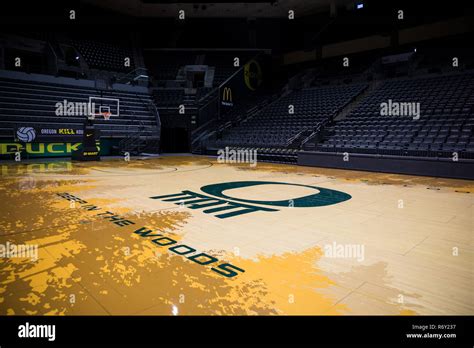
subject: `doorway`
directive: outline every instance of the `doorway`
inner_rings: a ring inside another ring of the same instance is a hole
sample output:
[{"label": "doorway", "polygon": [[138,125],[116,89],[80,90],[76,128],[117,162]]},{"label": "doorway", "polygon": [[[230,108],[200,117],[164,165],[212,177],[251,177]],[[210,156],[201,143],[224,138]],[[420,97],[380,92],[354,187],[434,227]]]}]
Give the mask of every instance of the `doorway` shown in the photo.
[{"label": "doorway", "polygon": [[163,127],[161,131],[161,148],[162,152],[167,153],[190,153],[189,138],[188,129],[184,127]]}]

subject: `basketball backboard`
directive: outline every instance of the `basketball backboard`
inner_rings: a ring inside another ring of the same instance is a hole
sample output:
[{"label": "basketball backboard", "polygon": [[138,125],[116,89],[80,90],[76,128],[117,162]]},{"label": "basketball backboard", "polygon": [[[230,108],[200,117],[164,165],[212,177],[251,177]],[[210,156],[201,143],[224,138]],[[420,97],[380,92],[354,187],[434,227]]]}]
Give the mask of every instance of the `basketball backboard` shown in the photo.
[{"label": "basketball backboard", "polygon": [[89,101],[90,107],[91,112],[90,117],[102,116],[106,115],[110,117],[118,117],[119,115],[120,104],[120,100],[116,98],[96,97],[89,97]]}]

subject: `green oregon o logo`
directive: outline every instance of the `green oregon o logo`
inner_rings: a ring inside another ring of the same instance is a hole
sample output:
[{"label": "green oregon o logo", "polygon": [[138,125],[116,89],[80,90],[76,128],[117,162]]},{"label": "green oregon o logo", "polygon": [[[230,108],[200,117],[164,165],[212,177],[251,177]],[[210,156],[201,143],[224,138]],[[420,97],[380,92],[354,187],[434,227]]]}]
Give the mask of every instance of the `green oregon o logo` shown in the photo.
[{"label": "green oregon o logo", "polygon": [[318,207],[332,205],[346,201],[352,198],[349,194],[340,191],[313,186],[280,182],[248,181],[240,181],[236,182],[231,182],[207,185],[200,188],[201,190],[206,193],[214,196],[241,202],[273,206],[288,207],[290,200],[270,201],[251,200],[236,198],[226,195],[223,192],[227,190],[262,185],[283,185],[305,187],[317,190],[320,192],[314,194],[292,199],[294,207]]},{"label": "green oregon o logo", "polygon": [[259,87],[262,82],[262,72],[261,68],[259,64],[256,60],[250,60],[244,67],[244,78],[246,86],[251,90],[254,91]]}]

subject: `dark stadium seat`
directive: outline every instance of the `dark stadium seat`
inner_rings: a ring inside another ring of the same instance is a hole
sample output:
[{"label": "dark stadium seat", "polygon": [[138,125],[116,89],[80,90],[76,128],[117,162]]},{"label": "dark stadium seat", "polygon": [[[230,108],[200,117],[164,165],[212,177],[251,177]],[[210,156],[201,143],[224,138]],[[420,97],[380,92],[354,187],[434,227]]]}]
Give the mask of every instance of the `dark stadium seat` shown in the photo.
[{"label": "dark stadium seat", "polygon": [[[274,147],[285,148],[291,143],[292,139],[302,132],[317,127],[320,123],[329,119],[361,92],[365,88],[364,84],[335,86],[304,89],[290,93],[264,108],[256,115],[234,128],[230,129],[218,143],[218,145],[236,145]],[[289,105],[294,105],[294,114],[289,114]]]},{"label": "dark stadium seat", "polygon": [[[338,152],[350,150],[354,152],[367,153],[367,139],[377,153],[389,153],[395,149],[402,153],[419,155],[419,151],[428,151],[430,155],[444,156],[451,157],[453,151],[463,153],[472,151],[471,140],[473,136],[474,106],[474,101],[472,97],[474,92],[474,73],[459,74],[430,77],[423,77],[388,80],[366,98],[345,118],[336,123],[333,128],[333,134],[327,134],[323,141],[316,145],[320,151],[334,151]],[[418,120],[410,116],[387,116],[381,115],[381,103],[387,103],[389,99],[395,102],[415,102],[420,104],[420,116]],[[326,146],[335,144],[334,148]]]},{"label": "dark stadium seat", "polygon": [[20,80],[0,78],[0,129],[4,130],[0,134],[10,137],[14,136],[14,129],[16,124],[31,125],[57,124],[64,126],[71,124],[82,125],[86,116],[56,116],[56,103],[65,100],[69,102],[88,102],[90,97],[116,98],[120,100],[120,113],[118,117],[112,117],[107,122],[102,118],[97,118],[94,122],[101,131],[103,137],[124,137],[134,132],[138,132],[143,135],[152,135],[157,133],[157,118],[148,107],[152,100],[150,95],[143,93],[137,93],[126,91],[112,90],[100,91],[96,89],[79,86]]},{"label": "dark stadium seat", "polygon": [[242,66],[256,54],[255,52],[244,52],[240,51],[232,52],[222,52],[217,51],[213,52],[207,52],[205,56],[204,64],[215,68],[214,77],[214,86],[218,86],[221,84],[240,68],[234,66],[234,58],[238,57],[240,61],[240,66]]}]

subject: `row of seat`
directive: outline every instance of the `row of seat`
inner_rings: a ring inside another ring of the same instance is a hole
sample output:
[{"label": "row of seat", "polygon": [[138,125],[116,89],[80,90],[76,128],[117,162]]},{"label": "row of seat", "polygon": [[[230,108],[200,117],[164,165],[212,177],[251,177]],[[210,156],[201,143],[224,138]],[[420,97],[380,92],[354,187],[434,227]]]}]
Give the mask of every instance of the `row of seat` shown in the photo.
[{"label": "row of seat", "polygon": [[264,108],[255,116],[226,133],[221,141],[222,144],[265,146],[280,147],[286,147],[293,137],[304,131],[318,127],[321,123],[329,119],[367,87],[363,84],[354,84],[352,85],[345,85],[304,89],[290,93]]},{"label": "row of seat", "polygon": [[[100,91],[93,88],[78,86],[57,84],[46,82],[38,82],[0,78],[0,127],[2,131],[1,136],[10,138],[14,137],[14,129],[19,126],[37,126],[56,125],[60,126],[75,125],[82,125],[87,115],[58,115],[56,104],[65,102],[72,103],[88,103],[90,97],[118,99],[118,116],[112,115],[108,121],[99,116],[94,121],[103,137],[124,137],[131,133],[136,132],[145,135],[156,135],[158,131],[157,119],[150,106],[152,99],[149,94],[128,92],[114,90]],[[107,103],[106,99],[102,100]]]},{"label": "row of seat", "polygon": [[[384,83],[358,105],[345,119],[341,120],[329,129],[323,141],[317,145],[318,149],[325,151],[342,151],[348,149],[361,152],[384,150],[393,150],[457,152],[474,152],[474,73],[430,77],[421,77],[388,81]],[[399,102],[419,103],[419,115],[392,115],[388,116],[381,112],[382,106]]]},{"label": "row of seat", "polygon": [[70,42],[80,53],[87,63],[90,68],[109,71],[121,72],[125,73],[135,69],[134,57],[133,52],[131,49],[124,46],[119,46],[97,41],[83,40],[71,40]]}]

